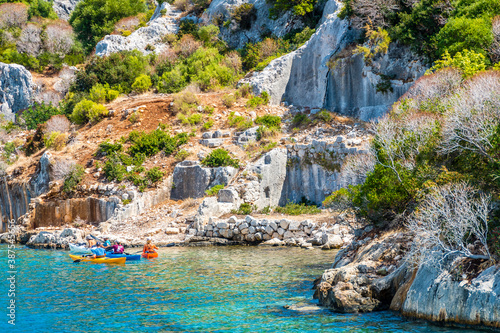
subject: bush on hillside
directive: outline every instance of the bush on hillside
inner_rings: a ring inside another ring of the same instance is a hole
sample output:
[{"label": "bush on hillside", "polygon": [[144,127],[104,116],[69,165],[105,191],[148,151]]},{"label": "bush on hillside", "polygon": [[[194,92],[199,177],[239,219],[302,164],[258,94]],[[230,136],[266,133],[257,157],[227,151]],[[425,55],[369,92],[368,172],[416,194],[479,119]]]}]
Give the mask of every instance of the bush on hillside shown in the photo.
[{"label": "bush on hillside", "polygon": [[221,148],[219,148],[214,150],[200,162],[202,165],[208,167],[222,167],[231,166],[235,168],[239,168],[239,160],[232,158],[226,150]]},{"label": "bush on hillside", "polygon": [[108,85],[113,89],[125,93],[129,93],[132,89],[132,85],[138,76],[149,73],[151,57],[142,55],[138,50],[132,51],[125,51],[114,53],[108,56],[102,57],[92,57],[84,70],[77,72],[75,82],[71,90],[74,91],[88,92],[91,88],[97,84]]},{"label": "bush on hillside", "polygon": [[62,188],[64,192],[69,193],[73,192],[77,185],[82,181],[85,174],[84,168],[80,165],[76,164],[74,165],[73,165],[70,171],[65,178]]},{"label": "bush on hillside", "polygon": [[138,77],[137,77],[132,85],[132,89],[134,92],[141,93],[147,92],[152,85],[152,84],[150,76],[143,74],[142,74]]},{"label": "bush on hillside", "polygon": [[128,152],[134,158],[140,155],[148,157],[154,156],[161,151],[164,151],[167,156],[171,155],[177,148],[188,141],[187,133],[181,133],[174,136],[171,136],[167,133],[159,129],[148,133],[134,131],[130,133],[128,139],[131,143]]},{"label": "bush on hillside", "polygon": [[83,124],[89,122],[94,123],[100,121],[103,117],[107,116],[109,112],[103,105],[85,99],[75,105],[73,112],[70,117],[72,121],[78,124]]},{"label": "bush on hillside", "polygon": [[46,104],[43,102],[41,103],[35,103],[27,109],[22,112],[21,118],[24,122],[27,129],[36,129],[39,124],[42,124],[49,120],[53,115],[59,115],[63,112],[56,107],[52,106],[52,103]]}]

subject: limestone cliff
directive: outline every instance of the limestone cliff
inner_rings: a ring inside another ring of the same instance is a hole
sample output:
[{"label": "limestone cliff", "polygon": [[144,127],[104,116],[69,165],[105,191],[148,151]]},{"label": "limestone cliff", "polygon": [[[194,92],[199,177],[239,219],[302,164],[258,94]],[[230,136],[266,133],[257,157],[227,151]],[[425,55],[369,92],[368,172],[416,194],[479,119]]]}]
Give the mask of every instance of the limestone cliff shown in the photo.
[{"label": "limestone cliff", "polygon": [[60,19],[68,21],[71,15],[71,14],[80,0],[54,0],[52,4],[52,6],[54,10]]},{"label": "limestone cliff", "polygon": [[[273,6],[265,0],[213,0],[201,18],[206,23],[217,21],[222,22],[229,22],[230,24],[221,26],[221,36],[228,44],[231,48],[240,48],[244,47],[246,43],[251,42],[253,43],[261,41],[263,35],[273,35],[278,37],[282,37],[293,30],[303,28],[304,24],[299,17],[294,17],[290,11],[283,13],[275,20],[269,18],[269,9]],[[248,4],[253,5],[253,15],[249,15],[244,21],[238,22],[232,19],[233,14],[236,9],[243,4]]]},{"label": "limestone cliff", "polygon": [[10,64],[0,63],[0,113],[8,120],[14,120],[16,112],[23,110],[29,107],[33,99],[33,94],[34,86],[31,73],[23,66],[15,64]]},{"label": "limestone cliff", "polygon": [[[336,57],[347,52],[349,45],[359,37],[360,32],[350,27],[347,21],[337,17],[342,5],[340,1],[330,0],[325,6],[322,19],[310,40],[297,50],[272,61],[263,71],[250,74],[240,82],[252,84],[255,93],[269,92],[271,103],[277,104],[284,102],[298,106],[326,109],[365,120],[373,119],[386,112],[391,105],[425,72],[426,68],[416,56],[408,49],[393,45],[388,54],[377,58],[368,66],[360,55],[352,55],[337,60],[336,66],[332,66]],[[387,85],[386,89],[380,87]]]}]

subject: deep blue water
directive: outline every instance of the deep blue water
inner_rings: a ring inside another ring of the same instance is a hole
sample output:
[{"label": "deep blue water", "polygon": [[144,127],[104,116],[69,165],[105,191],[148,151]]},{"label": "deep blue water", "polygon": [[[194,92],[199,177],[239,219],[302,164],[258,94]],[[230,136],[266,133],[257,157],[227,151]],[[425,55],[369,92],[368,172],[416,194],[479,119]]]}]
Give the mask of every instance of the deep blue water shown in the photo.
[{"label": "deep blue water", "polygon": [[18,248],[16,255],[17,274],[16,289],[16,326],[7,324],[8,287],[7,274],[7,247],[3,244],[0,248],[0,263],[1,271],[0,299],[2,311],[0,318],[0,332],[249,332],[455,332],[466,333],[479,331],[434,326],[423,321],[407,320],[392,312],[350,315],[338,314],[325,310],[303,313],[285,309],[284,306],[300,303],[317,304],[312,299],[312,282],[333,260],[334,252],[290,248],[228,247],[193,248],[168,248],[160,250],[160,258],[118,265],[72,263],[67,252]]}]

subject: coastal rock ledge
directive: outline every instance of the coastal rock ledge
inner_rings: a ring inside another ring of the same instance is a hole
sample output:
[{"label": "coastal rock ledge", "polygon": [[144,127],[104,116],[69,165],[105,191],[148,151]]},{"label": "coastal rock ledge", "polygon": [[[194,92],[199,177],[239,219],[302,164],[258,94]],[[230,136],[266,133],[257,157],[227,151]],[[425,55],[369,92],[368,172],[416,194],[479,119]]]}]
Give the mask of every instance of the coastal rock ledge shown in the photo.
[{"label": "coastal rock ledge", "polygon": [[322,276],[315,281],[315,296],[320,304],[337,312],[346,313],[368,312],[389,309],[400,312],[404,316],[428,320],[435,322],[469,326],[500,327],[500,267],[489,262],[458,257],[445,263],[438,264],[438,260],[422,264],[418,269],[413,268],[404,258],[410,242],[409,237],[405,231],[382,234],[366,234],[360,239],[356,239],[347,247],[341,250],[337,255],[331,269],[325,271]]}]

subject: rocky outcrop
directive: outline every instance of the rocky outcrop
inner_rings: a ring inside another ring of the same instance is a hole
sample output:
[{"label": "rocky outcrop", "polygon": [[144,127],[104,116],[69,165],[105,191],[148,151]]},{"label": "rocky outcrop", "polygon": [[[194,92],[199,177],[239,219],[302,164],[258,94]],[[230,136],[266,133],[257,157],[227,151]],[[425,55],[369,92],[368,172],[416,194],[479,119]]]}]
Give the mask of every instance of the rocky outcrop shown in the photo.
[{"label": "rocky outcrop", "polygon": [[255,93],[269,92],[272,105],[286,102],[291,105],[314,108],[323,108],[366,120],[375,118],[386,112],[389,106],[393,103],[425,72],[426,68],[410,50],[394,44],[387,55],[380,56],[367,66],[361,55],[351,55],[339,60],[334,58],[348,52],[348,46],[359,37],[359,32],[351,28],[347,21],[337,18],[342,5],[340,1],[330,0],[325,5],[322,19],[316,31],[307,43],[295,51],[274,60],[262,71],[253,73],[239,82],[252,84]]},{"label": "rocky outcrop", "polygon": [[295,51],[273,61],[261,72],[255,73],[241,82],[250,83],[254,88],[255,93],[269,92],[271,104],[278,104],[284,100],[290,104],[314,107],[323,107],[327,84],[327,77],[328,71],[327,62],[333,54],[341,50],[354,39],[356,33],[350,29],[347,21],[340,20],[337,16],[342,4],[334,0],[329,0],[325,6],[323,17],[318,28],[309,41]]},{"label": "rocky outcrop", "polygon": [[485,270],[476,277],[461,276],[457,267],[467,267],[463,258],[458,258],[442,271],[437,264],[426,263],[420,267],[407,293],[401,311],[403,315],[411,317],[420,318],[443,323],[452,323],[495,327],[500,328],[500,267],[493,266]]},{"label": "rocky outcrop", "polygon": [[321,304],[337,312],[349,313],[358,312],[367,312],[378,310],[388,309],[391,301],[400,286],[393,281],[405,280],[400,277],[408,277],[409,273],[405,266],[396,266],[406,251],[406,244],[411,240],[403,232],[392,234],[373,238],[362,235],[355,240],[347,247],[339,252],[336,257],[332,269],[325,271],[322,276],[317,282],[315,296]]},{"label": "rocky outcrop", "polygon": [[[210,5],[202,16],[202,20],[206,23],[215,22],[230,22],[229,26],[225,24],[221,27],[221,36],[228,44],[232,48],[240,48],[244,47],[246,43],[253,42],[253,43],[261,41],[263,35],[272,35],[281,37],[294,30],[303,28],[304,25],[300,18],[294,17],[290,11],[283,13],[275,20],[269,18],[269,9],[273,6],[265,0],[213,0]],[[240,22],[235,21],[232,14],[237,8],[244,4],[249,4],[253,5],[255,15],[251,15]]]},{"label": "rocky outcrop", "polygon": [[178,29],[178,21],[180,18],[181,12],[172,8],[168,2],[164,2],[157,7],[154,14],[146,27],[142,27],[135,31],[127,37],[119,35],[108,35],[96,45],[96,55],[101,56],[105,56],[117,52],[123,51],[138,50],[144,54],[149,54],[154,52],[159,53],[168,48],[168,44],[163,39],[168,33],[176,33]]},{"label": "rocky outcrop", "polygon": [[321,304],[337,312],[352,313],[390,309],[401,312],[405,316],[449,324],[500,327],[500,267],[492,266],[486,269],[480,267],[486,265],[480,260],[465,259],[460,257],[439,263],[438,260],[428,260],[416,269],[404,259],[411,243],[411,236],[404,231],[378,234],[373,231],[363,235],[357,234],[355,239],[338,253],[331,269],[327,270],[315,283],[315,296]]},{"label": "rocky outcrop", "polygon": [[29,107],[32,103],[34,86],[31,73],[24,67],[20,65],[0,63],[0,113],[8,120],[14,120],[16,112],[23,110]]},{"label": "rocky outcrop", "polygon": [[67,249],[69,248],[68,243],[80,243],[84,241],[84,236],[85,236],[83,231],[75,228],[67,228],[59,232],[58,230],[49,232],[50,231],[42,231],[37,234],[30,237],[26,245],[30,247],[38,248]]},{"label": "rocky outcrop", "polygon": [[199,198],[205,196],[205,191],[217,185],[228,185],[236,174],[238,170],[232,167],[223,167],[211,168],[203,167],[196,161],[184,161],[176,165],[172,176],[173,182],[171,195],[171,199],[176,200],[182,200],[188,198]]},{"label": "rocky outcrop", "polygon": [[376,56],[368,65],[361,54],[351,55],[341,59],[337,59],[328,74],[327,88],[325,97],[324,108],[341,114],[366,121],[379,117],[386,113],[392,104],[400,98],[427,69],[416,55],[406,47],[393,43],[386,54]]},{"label": "rocky outcrop", "polygon": [[72,13],[76,6],[81,0],[54,0],[52,4],[52,6],[54,10],[60,19],[68,21]]}]

